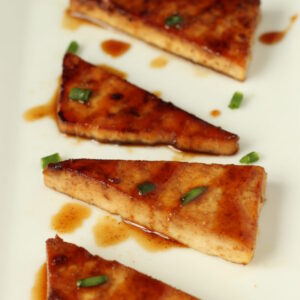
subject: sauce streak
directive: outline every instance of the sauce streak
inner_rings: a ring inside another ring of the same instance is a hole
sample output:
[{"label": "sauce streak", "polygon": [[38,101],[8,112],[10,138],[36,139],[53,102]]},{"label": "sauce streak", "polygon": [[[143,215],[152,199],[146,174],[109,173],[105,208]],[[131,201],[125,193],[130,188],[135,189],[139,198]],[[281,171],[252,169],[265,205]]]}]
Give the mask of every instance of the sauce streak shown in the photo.
[{"label": "sauce streak", "polygon": [[[86,20],[74,17],[70,14],[69,10],[66,10],[64,13],[61,24],[63,28],[69,30],[74,31],[78,29],[82,26],[85,25],[92,26],[96,26],[96,25]],[[101,26],[97,24],[97,27],[101,27]]]},{"label": "sauce streak", "polygon": [[153,59],[150,64],[151,67],[154,68],[161,68],[165,67],[168,63],[168,60],[166,58],[162,57],[158,57],[154,59]]},{"label": "sauce streak", "polygon": [[82,225],[84,220],[88,218],[91,214],[91,209],[85,206],[75,203],[68,203],[63,206],[57,214],[52,217],[51,223],[51,227],[55,230],[60,233],[71,233],[73,232]]},{"label": "sauce streak", "polygon": [[100,67],[107,71],[108,72],[109,72],[117,76],[123,78],[121,79],[126,79],[128,76],[129,75],[125,72],[117,69],[108,65],[104,64],[100,64],[99,67]]},{"label": "sauce streak", "polygon": [[101,43],[101,47],[104,52],[109,55],[115,58],[118,57],[119,57],[124,54],[130,49],[131,45],[128,43],[116,40],[110,39],[111,40],[107,40]]},{"label": "sauce streak", "polygon": [[59,90],[60,92],[59,85],[56,89],[54,94],[46,104],[36,106],[29,109],[23,114],[23,117],[26,121],[31,122],[47,117],[54,119],[56,118],[56,103],[57,99],[59,96]]},{"label": "sauce streak", "polygon": [[94,237],[96,242],[98,246],[106,247],[116,245],[125,241],[131,237],[135,239],[138,243],[141,246],[145,249],[152,252],[165,250],[170,248],[179,247],[184,247],[184,246],[172,240],[165,238],[143,228],[135,226],[125,221],[118,222],[117,220],[111,217],[107,216],[103,218],[99,218],[98,223],[93,227]]},{"label": "sauce streak", "polygon": [[211,116],[214,117],[219,117],[221,115],[221,111],[216,109],[214,111],[213,109],[210,113]]},{"label": "sauce streak", "polygon": [[297,19],[298,17],[297,15],[293,15],[290,19],[290,22],[288,26],[285,30],[281,31],[277,31],[269,32],[262,34],[259,38],[260,41],[265,44],[270,45],[275,44],[281,41],[292,27],[294,23]]},{"label": "sauce streak", "polygon": [[37,273],[36,275],[34,284],[31,291],[31,300],[46,300],[47,298],[47,272],[46,263],[44,263],[40,268]]}]

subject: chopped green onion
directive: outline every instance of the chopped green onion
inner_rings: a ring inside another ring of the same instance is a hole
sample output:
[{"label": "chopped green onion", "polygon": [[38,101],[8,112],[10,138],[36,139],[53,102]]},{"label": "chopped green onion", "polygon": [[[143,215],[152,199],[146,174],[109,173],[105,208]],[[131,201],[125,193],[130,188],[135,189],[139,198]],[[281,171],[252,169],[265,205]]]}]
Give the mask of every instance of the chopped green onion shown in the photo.
[{"label": "chopped green onion", "polygon": [[233,96],[232,97],[231,101],[229,105],[229,108],[234,109],[238,109],[240,106],[242,102],[243,98],[243,93],[239,92],[235,92]]},{"label": "chopped green onion", "polygon": [[69,46],[67,50],[68,53],[76,54],[79,48],[79,44],[75,41],[72,41],[69,45]]},{"label": "chopped green onion", "polygon": [[183,21],[183,18],[178,14],[173,14],[175,15],[170,16],[165,19],[165,25],[168,27],[179,27]]},{"label": "chopped green onion", "polygon": [[43,169],[45,169],[49,163],[56,163],[60,161],[61,159],[59,154],[58,153],[54,153],[54,154],[41,158],[41,164]]},{"label": "chopped green onion", "polygon": [[250,152],[250,153],[246,155],[240,159],[240,163],[245,164],[250,164],[255,162],[259,160],[259,154],[256,152]]},{"label": "chopped green onion", "polygon": [[107,276],[105,275],[99,275],[101,276],[96,276],[83,279],[78,280],[77,283],[77,287],[81,288],[82,287],[92,287],[103,284],[107,282]]},{"label": "chopped green onion", "polygon": [[182,205],[185,205],[189,203],[194,200],[202,194],[207,190],[207,187],[197,187],[191,190],[181,198]]},{"label": "chopped green onion", "polygon": [[156,188],[155,184],[154,184],[150,182],[145,182],[143,183],[142,183],[137,186],[139,193],[139,195],[145,195],[155,190]]},{"label": "chopped green onion", "polygon": [[72,89],[69,95],[69,99],[78,101],[87,102],[88,102],[91,94],[91,90],[89,89],[85,89],[77,88],[77,87]]}]

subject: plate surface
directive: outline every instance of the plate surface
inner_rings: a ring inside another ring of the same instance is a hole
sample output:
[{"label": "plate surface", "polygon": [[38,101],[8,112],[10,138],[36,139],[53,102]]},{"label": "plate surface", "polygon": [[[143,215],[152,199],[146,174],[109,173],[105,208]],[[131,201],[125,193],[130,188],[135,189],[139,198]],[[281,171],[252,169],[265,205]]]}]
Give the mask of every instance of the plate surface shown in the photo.
[{"label": "plate surface", "polygon": [[[82,47],[79,54],[85,59],[96,64],[105,63],[128,73],[128,80],[150,91],[160,90],[163,98],[214,124],[240,135],[240,152],[234,156],[226,157],[194,156],[189,160],[210,163],[238,163],[240,157],[251,151],[258,151],[261,156],[259,164],[265,167],[268,174],[267,199],[260,216],[260,228],[254,260],[247,266],[237,265],[187,249],[176,249],[155,253],[147,252],[131,239],[115,247],[99,248],[94,242],[92,228],[98,216],[107,214],[93,207],[91,217],[73,234],[60,235],[67,241],[73,242],[107,259],[114,259],[203,299],[300,299],[299,281],[300,275],[300,220],[299,216],[300,206],[299,170],[300,166],[300,89],[299,85],[300,47],[300,20],[298,20],[282,42],[271,47],[259,43],[258,36],[263,32],[286,28],[291,16],[300,12],[300,1],[265,0],[262,4],[262,19],[259,25],[253,51],[253,58],[246,82],[241,83],[161,51],[116,31],[85,25],[73,31],[63,28],[61,24],[67,0],[32,0],[28,1],[12,1],[5,3],[5,10],[0,11],[1,19],[0,33],[2,38],[0,79],[1,83],[0,150],[1,158],[0,183],[1,197],[0,226],[1,240],[0,299],[29,299],[36,272],[45,260],[45,240],[56,235],[50,227],[51,218],[63,204],[74,200],[46,188],[43,184],[39,158],[58,151],[64,158],[104,158],[171,160],[178,155],[168,148],[123,147],[100,144],[89,141],[78,142],[59,133],[54,122],[48,118],[32,123],[25,122],[22,115],[26,109],[46,102],[54,93],[61,70],[62,57],[70,41],[77,40]],[[131,50],[119,59],[112,59],[100,50],[100,42],[112,37],[132,44]],[[232,111],[227,107],[233,92],[241,90],[246,97],[240,110]],[[159,56],[165,57],[169,63],[164,69],[150,69],[150,61]],[[211,117],[209,112],[217,108],[223,113],[217,118]]]}]

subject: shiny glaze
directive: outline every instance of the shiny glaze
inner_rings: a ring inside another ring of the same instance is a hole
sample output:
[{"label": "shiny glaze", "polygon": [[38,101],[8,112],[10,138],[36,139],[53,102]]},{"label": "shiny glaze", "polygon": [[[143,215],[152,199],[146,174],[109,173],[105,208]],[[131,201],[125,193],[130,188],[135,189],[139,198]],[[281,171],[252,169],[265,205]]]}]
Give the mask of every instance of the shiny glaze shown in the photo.
[{"label": "shiny glaze", "polygon": [[51,225],[52,229],[53,229],[59,233],[71,233],[82,226],[84,220],[88,218],[91,214],[91,210],[90,208],[77,203],[68,203],[64,205],[63,205],[59,211],[52,217],[51,221]]},{"label": "shiny glaze", "polygon": [[152,232],[137,226],[133,226],[133,225],[124,221],[119,222],[115,219],[111,217],[107,216],[108,217],[99,218],[97,224],[93,227],[94,238],[98,246],[103,247],[113,246],[123,242],[130,238],[134,238],[140,246],[149,251],[153,252],[166,250],[175,247],[183,247],[182,245],[176,242],[153,233]]},{"label": "shiny glaze", "polygon": [[100,64],[99,67],[105,71],[115,75],[123,79],[126,79],[128,76],[129,75],[125,72],[111,66],[104,64]]},{"label": "shiny glaze", "polygon": [[47,270],[46,263],[44,263],[39,269],[37,273],[36,274],[34,285],[32,288],[31,293],[31,300],[46,300],[47,298]]},{"label": "shiny glaze", "polygon": [[263,43],[269,45],[275,44],[283,40],[283,39],[288,32],[292,27],[292,26],[297,19],[298,17],[297,15],[293,15],[290,19],[290,23],[288,27],[285,30],[281,31],[274,31],[265,33],[261,35],[260,34],[259,40]]},{"label": "shiny glaze", "polygon": [[[155,230],[156,225],[154,217],[156,210],[165,212],[166,219],[160,220],[160,224],[165,224],[166,228],[175,220],[183,219],[203,230],[217,236],[227,239],[232,239],[249,249],[254,248],[257,230],[258,209],[262,201],[263,193],[264,170],[260,167],[252,166],[218,165],[210,165],[195,163],[164,162],[131,161],[109,160],[82,160],[71,160],[55,164],[49,164],[47,172],[69,172],[111,187],[129,196],[132,202],[143,202],[151,212],[150,215],[154,218],[150,222],[149,230]],[[188,205],[182,206],[180,198],[196,186],[207,186],[207,191]],[[149,181],[156,185],[156,191],[140,197],[137,188],[138,183]],[[237,199],[241,197],[241,190],[248,202],[240,204]]]},{"label": "shiny glaze", "polygon": [[102,50],[107,54],[115,58],[118,57],[122,56],[124,54],[130,49],[131,45],[128,43],[116,40],[111,39],[102,42],[101,45]]},{"label": "shiny glaze", "polygon": [[[166,1],[154,0],[150,1],[140,0],[77,0],[77,2],[88,7],[98,7],[110,13],[115,13],[117,12],[133,21],[140,21],[163,32],[173,35],[179,36],[183,41],[187,41],[197,45],[209,53],[213,53],[219,56],[224,56],[241,65],[245,65],[249,54],[251,39],[257,22],[260,0],[207,0],[201,1],[187,0],[176,0]],[[165,19],[175,13],[182,15],[183,21],[180,26],[169,28],[165,26]]]},{"label": "shiny glaze", "polygon": [[[136,300],[140,299],[147,300],[160,299],[162,300],[171,298],[175,300],[184,299],[195,299],[157,280],[155,280],[132,269],[126,267],[115,261],[108,261],[96,256],[92,255],[84,249],[73,244],[63,242],[59,237],[47,241],[48,266],[50,275],[49,280],[49,289],[50,293],[48,300],[99,299],[108,299],[112,300],[127,299]],[[101,285],[89,288],[77,288],[76,283],[78,279],[86,278],[99,275],[107,275],[108,281]]]},{"label": "shiny glaze", "polygon": [[[63,82],[58,104],[58,117],[60,129],[72,133],[76,131],[77,135],[87,136],[91,135],[90,131],[97,129],[97,133],[101,134],[100,130],[110,132],[109,139],[114,133],[112,141],[105,138],[97,138],[101,141],[106,141],[122,143],[147,144],[168,144],[182,149],[181,144],[188,145],[184,150],[201,151],[198,147],[216,147],[211,144],[218,145],[218,150],[210,149],[204,152],[222,151],[223,143],[233,148],[230,152],[236,152],[238,137],[179,109],[169,102],[165,102],[153,95],[133,85],[110,73],[106,69],[92,65],[71,54],[66,54],[64,61]],[[92,90],[92,96],[87,105],[74,101],[70,101],[68,97],[70,90],[74,87],[88,88]],[[129,140],[127,136],[134,137]],[[94,130],[93,137],[95,138]]]}]

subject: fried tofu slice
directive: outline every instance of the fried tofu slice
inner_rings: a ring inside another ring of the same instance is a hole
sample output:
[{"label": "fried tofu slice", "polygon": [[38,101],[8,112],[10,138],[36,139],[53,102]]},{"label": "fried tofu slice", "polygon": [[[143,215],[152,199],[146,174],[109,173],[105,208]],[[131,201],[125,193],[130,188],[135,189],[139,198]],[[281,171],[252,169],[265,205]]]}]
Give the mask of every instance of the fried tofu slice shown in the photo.
[{"label": "fried tofu slice", "polygon": [[[238,149],[238,136],[214,126],[182,110],[131,84],[100,67],[94,66],[71,54],[67,54],[64,59],[61,90],[57,105],[57,121],[60,131],[72,135],[95,139],[102,142],[125,144],[164,145],[171,145],[181,150],[229,155],[235,153]],[[88,102],[84,103],[68,99],[73,88],[88,89],[92,92]]]},{"label": "fried tofu slice", "polygon": [[[95,160],[83,159],[77,159],[48,165],[44,172],[44,181],[46,186],[98,207],[144,227],[152,231],[160,233],[187,246],[208,254],[218,256],[233,262],[247,264],[251,260],[255,248],[259,214],[264,198],[266,174],[262,167],[254,166],[245,166],[174,162],[156,161]],[[194,201],[184,203],[187,198]],[[149,191],[145,195],[144,190]]]},{"label": "fried tofu slice", "polygon": [[[126,299],[135,300],[160,299],[179,300],[191,300],[195,298],[168,285],[136,271],[115,261],[108,261],[98,256],[94,256],[83,248],[70,243],[64,242],[61,238],[57,237],[46,241],[47,259],[47,275],[48,279],[47,294],[47,299],[52,300],[56,299],[63,300],[93,300],[106,299],[115,300]],[[105,283],[96,286],[88,287],[77,287],[77,280],[87,279],[97,276],[106,276],[107,280]]]},{"label": "fried tofu slice", "polygon": [[175,54],[223,73],[239,80],[245,80],[247,68],[251,57],[251,47],[254,39],[254,35],[260,12],[260,0],[220,0],[216,1],[210,0],[171,0],[167,1],[153,0],[149,1],[139,0],[130,1],[124,0],[70,0],[70,12],[73,16],[86,19],[96,23],[100,21],[140,39]]}]

